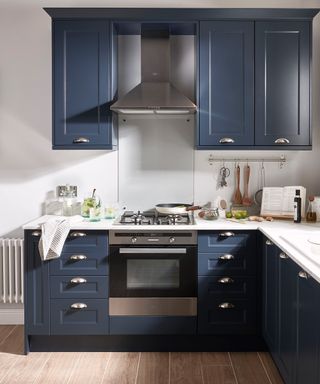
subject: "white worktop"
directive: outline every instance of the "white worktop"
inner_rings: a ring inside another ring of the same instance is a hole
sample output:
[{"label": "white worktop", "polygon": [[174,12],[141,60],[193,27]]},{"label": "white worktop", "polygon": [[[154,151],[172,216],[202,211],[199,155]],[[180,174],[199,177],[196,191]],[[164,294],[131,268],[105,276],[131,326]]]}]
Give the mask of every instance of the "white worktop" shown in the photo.
[{"label": "white worktop", "polygon": [[[177,226],[163,225],[154,226],[142,225],[138,226],[134,225],[128,225],[122,226],[114,224],[114,220],[102,220],[98,222],[90,222],[79,217],[78,219],[72,219],[71,228],[73,230],[138,230],[168,230],[172,231],[187,230],[259,230],[296,262],[300,267],[316,279],[320,284],[320,255],[314,253],[307,242],[308,237],[312,235],[320,235],[320,223],[310,224],[304,223],[296,224],[292,222],[285,221],[263,222],[247,222],[241,223],[220,219],[213,221],[209,221],[197,218],[194,225],[181,225]],[[54,216],[43,216],[24,225],[22,229],[29,230],[35,230],[40,228],[41,224]]]}]

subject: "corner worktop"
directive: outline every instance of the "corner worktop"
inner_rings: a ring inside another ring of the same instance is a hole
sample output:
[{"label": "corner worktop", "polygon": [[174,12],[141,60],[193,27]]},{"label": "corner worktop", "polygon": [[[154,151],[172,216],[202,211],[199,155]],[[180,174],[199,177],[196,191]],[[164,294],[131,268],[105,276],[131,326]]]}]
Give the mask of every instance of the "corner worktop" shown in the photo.
[{"label": "corner worktop", "polygon": [[[201,231],[220,230],[236,230],[241,231],[254,230],[258,230],[266,236],[302,268],[320,283],[320,256],[307,249],[302,242],[302,234],[320,235],[320,223],[315,223],[311,224],[307,223],[295,224],[296,223],[280,220],[269,222],[245,222],[239,223],[220,218],[214,221],[209,221],[198,218],[195,218],[195,224],[191,225],[178,225],[180,226],[164,225],[151,226],[145,225],[119,225],[115,224],[113,219],[91,222],[87,220],[79,218],[79,221],[71,223],[71,230],[133,230],[146,230],[159,231],[168,230],[172,231],[191,230]],[[54,216],[45,215],[38,218],[23,225],[23,230],[35,230],[40,229],[41,224]],[[286,241],[283,237],[290,239],[290,242]],[[299,251],[303,248],[304,252]]]}]

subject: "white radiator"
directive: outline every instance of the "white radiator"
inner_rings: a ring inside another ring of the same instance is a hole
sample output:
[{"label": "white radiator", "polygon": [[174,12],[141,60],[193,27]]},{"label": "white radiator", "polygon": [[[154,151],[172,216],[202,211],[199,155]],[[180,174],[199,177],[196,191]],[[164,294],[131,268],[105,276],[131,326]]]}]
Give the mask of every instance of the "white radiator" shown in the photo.
[{"label": "white radiator", "polygon": [[24,285],[23,280],[24,270],[23,266],[24,260],[24,239],[4,239],[0,238],[0,303],[23,303],[24,291]]}]

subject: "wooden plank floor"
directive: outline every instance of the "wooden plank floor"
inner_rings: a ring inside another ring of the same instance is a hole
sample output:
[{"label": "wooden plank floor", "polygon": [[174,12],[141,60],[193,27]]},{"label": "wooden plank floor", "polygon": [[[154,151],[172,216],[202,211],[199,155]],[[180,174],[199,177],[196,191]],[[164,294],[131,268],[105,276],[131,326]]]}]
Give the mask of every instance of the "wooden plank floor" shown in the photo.
[{"label": "wooden plank floor", "polygon": [[158,352],[115,352],[65,353],[61,352],[55,353],[32,352],[27,356],[23,356],[23,326],[0,326],[0,384],[76,384],[192,384],[282,384],[283,382],[269,354],[265,352],[236,353],[216,352],[172,352],[168,353]]}]

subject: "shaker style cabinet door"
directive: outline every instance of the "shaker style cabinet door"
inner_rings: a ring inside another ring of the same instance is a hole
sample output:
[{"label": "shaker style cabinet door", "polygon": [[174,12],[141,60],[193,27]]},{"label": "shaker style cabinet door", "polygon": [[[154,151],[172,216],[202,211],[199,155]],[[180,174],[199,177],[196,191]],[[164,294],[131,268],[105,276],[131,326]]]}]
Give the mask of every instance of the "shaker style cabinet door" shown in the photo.
[{"label": "shaker style cabinet door", "polygon": [[279,323],[279,267],[278,269],[279,261],[279,257],[280,249],[268,239],[264,237],[263,242],[263,274],[262,278],[263,284],[263,315],[262,324],[263,336],[274,358],[276,357],[278,349],[279,335],[278,325]]},{"label": "shaker style cabinet door", "polygon": [[54,21],[53,28],[53,149],[112,149],[112,116],[109,107],[112,98],[111,91],[111,53],[109,23],[104,21],[95,21],[72,20],[68,21]]},{"label": "shaker style cabinet door", "polygon": [[320,334],[319,330],[320,314],[319,304],[320,296],[320,284],[316,281],[303,270],[299,270],[297,279],[298,293],[297,308],[298,306],[297,347],[296,383],[297,384],[301,384],[305,383],[312,384],[316,384],[320,382],[319,356],[318,353],[320,345]]},{"label": "shaker style cabinet door", "polygon": [[198,143],[199,148],[207,146],[214,146],[223,149],[235,146],[249,146],[254,144],[254,22],[210,21],[200,22],[199,67],[199,120]]},{"label": "shaker style cabinet door", "polygon": [[283,378],[285,383],[295,383],[296,350],[297,320],[297,275],[299,271],[298,266],[289,257],[279,250],[279,314],[278,321],[279,333],[278,356],[277,362],[279,370]]},{"label": "shaker style cabinet door", "polygon": [[310,129],[310,25],[308,21],[269,21],[267,22],[256,22],[255,39],[255,144],[263,146],[285,147],[292,146],[311,146]]},{"label": "shaker style cabinet door", "polygon": [[39,254],[38,245],[41,233],[38,231],[25,231],[25,240],[26,244],[25,249],[25,301],[24,309],[25,313],[25,331],[27,335],[50,335],[50,305],[49,282],[49,261],[42,261]]}]

